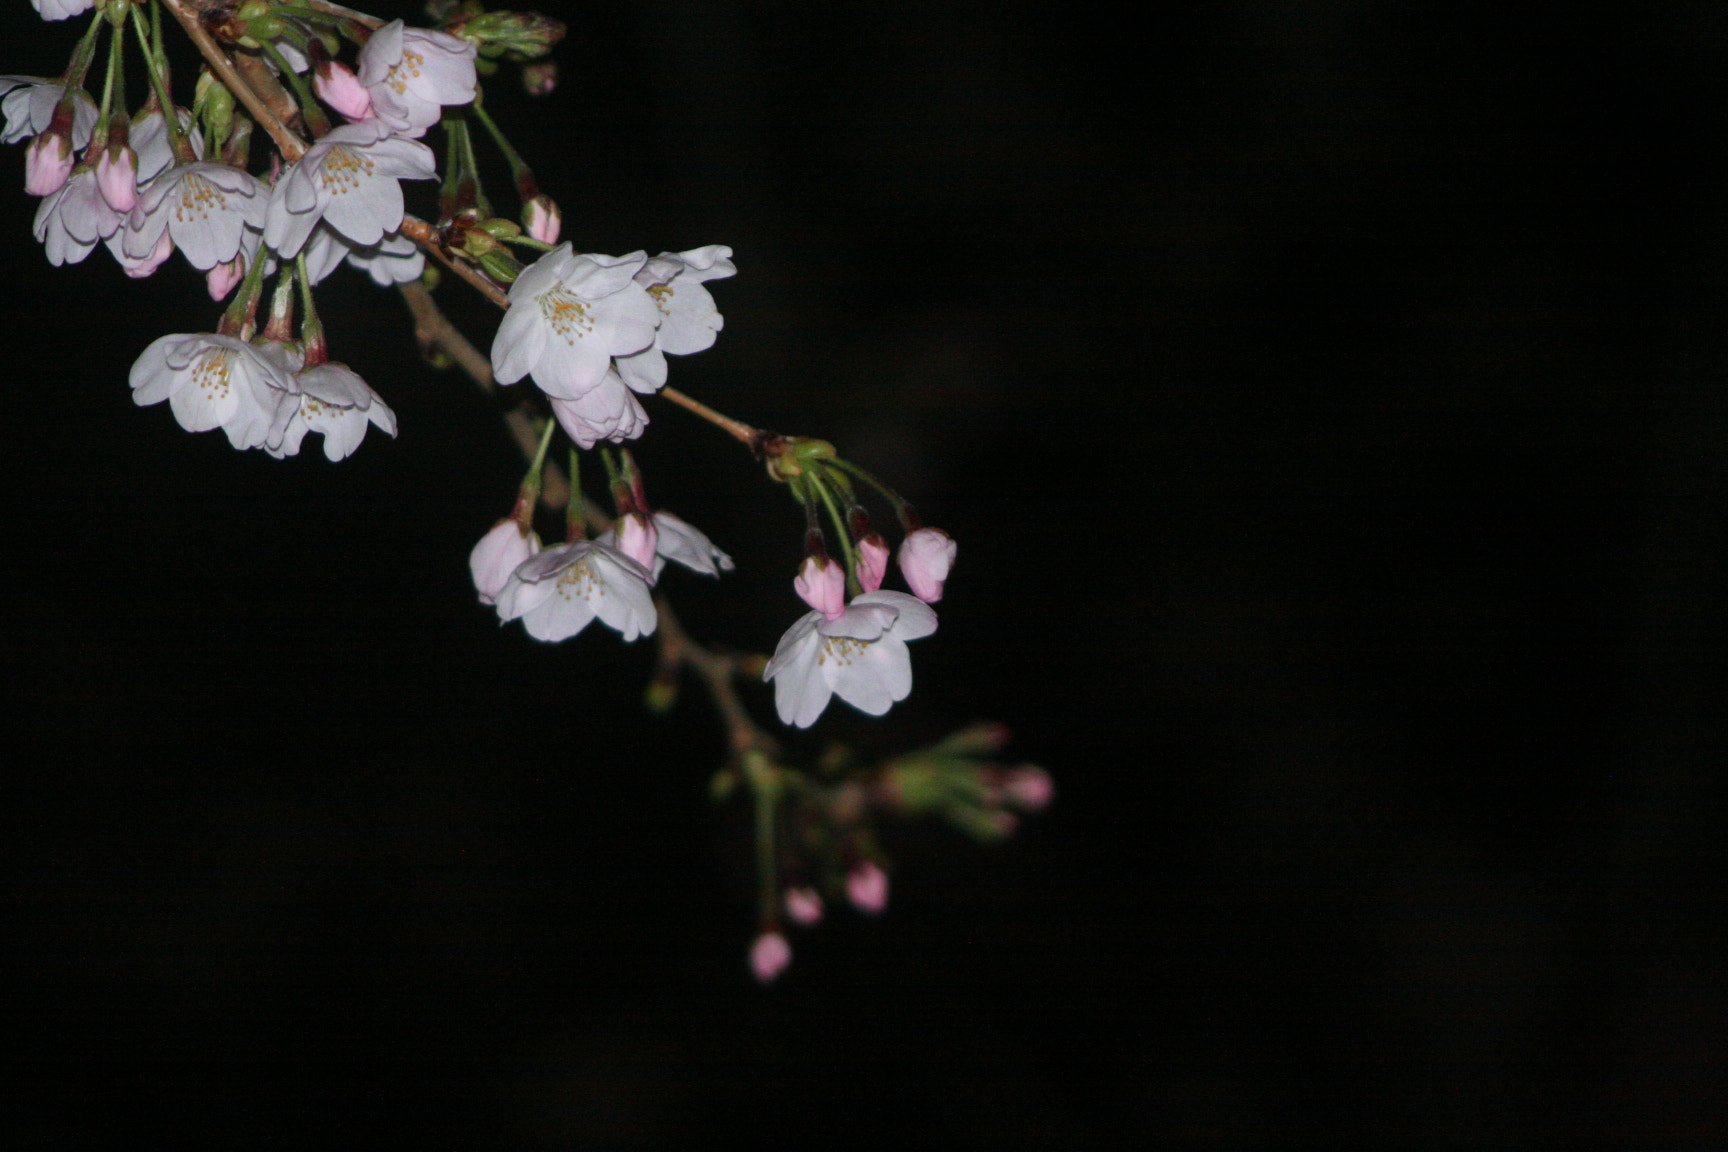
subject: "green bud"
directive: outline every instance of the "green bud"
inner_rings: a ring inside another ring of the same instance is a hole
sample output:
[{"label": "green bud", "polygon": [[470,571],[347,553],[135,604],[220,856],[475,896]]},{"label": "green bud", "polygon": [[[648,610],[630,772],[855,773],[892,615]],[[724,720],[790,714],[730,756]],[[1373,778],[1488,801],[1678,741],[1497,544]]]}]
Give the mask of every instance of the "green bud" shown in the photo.
[{"label": "green bud", "polygon": [[236,101],[231,91],[207,68],[200,71],[192,109],[205,125],[207,143],[212,151],[219,149],[231,132]]},{"label": "green bud", "polygon": [[709,789],[711,799],[717,803],[723,802],[731,797],[735,792],[739,783],[739,778],[736,772],[730,769],[721,769],[711,779]]},{"label": "green bud", "polygon": [[[487,275],[499,283],[513,283],[522,271],[522,265],[503,247],[493,247],[492,249],[476,257],[476,262]],[[486,235],[477,230],[469,235]],[[488,236],[487,241],[494,245],[498,244]]]},{"label": "green bud", "polygon": [[520,63],[544,57],[565,36],[565,26],[560,22],[537,13],[498,11],[471,16],[453,21],[443,30],[474,44],[482,57],[491,59],[504,58]]},{"label": "green bud", "polygon": [[497,240],[506,240],[520,236],[522,232],[521,226],[508,219],[494,217],[481,221],[476,227],[481,231]]},{"label": "green bud", "polygon": [[663,715],[671,711],[677,702],[679,691],[677,682],[674,678],[656,676],[649,681],[644,696],[645,708],[654,715]]}]

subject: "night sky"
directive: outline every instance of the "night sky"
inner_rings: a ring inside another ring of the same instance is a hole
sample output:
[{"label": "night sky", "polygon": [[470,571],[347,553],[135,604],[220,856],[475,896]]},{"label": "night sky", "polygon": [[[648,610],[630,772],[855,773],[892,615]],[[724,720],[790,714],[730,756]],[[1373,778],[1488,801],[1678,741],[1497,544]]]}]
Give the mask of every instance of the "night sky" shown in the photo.
[{"label": "night sky", "polygon": [[[709,800],[722,734],[694,681],[670,717],[642,711],[654,649],[601,630],[542,647],[473,601],[467,550],[511,504],[522,468],[492,398],[419,360],[400,299],[345,271],[319,292],[333,349],[394,407],[402,429],[332,466],[315,447],[279,462],[131,404],[127,368],[157,335],[213,329],[220,312],[181,259],[134,283],[104,254],[53,270],[33,239],[19,144],[0,163],[11,557],[0,634],[9,736],[0,777],[0,1143],[12,1148],[136,1148],[146,1136],[241,1148],[1715,1148],[1728,1141],[1724,1036],[1724,596],[1728,533],[1728,11],[1702,2],[1553,10],[1471,3],[870,4],[660,0],[554,13],[571,21],[558,91],[533,103],[502,73],[487,97],[587,252],[732,245],[740,275],[711,286],[727,321],[715,349],[672,364],[672,384],[755,425],[830,439],[960,541],[938,633],[912,645],[916,690],[880,722],[836,705],[795,754],[837,739],[880,757],[991,718],[1058,782],[1054,807],[993,848],[936,825],[888,831],[894,899],[878,920],[835,909],[772,989],[752,982],[748,811]],[[669,592],[699,639],[766,652],[793,618],[803,517],[743,449],[670,404],[654,401],[638,455],[655,501],[702,527],[739,562],[719,585],[669,576]],[[0,71],[58,75],[82,21],[46,26],[19,0],[0,21]],[[438,296],[483,350],[496,313],[452,280]]]}]

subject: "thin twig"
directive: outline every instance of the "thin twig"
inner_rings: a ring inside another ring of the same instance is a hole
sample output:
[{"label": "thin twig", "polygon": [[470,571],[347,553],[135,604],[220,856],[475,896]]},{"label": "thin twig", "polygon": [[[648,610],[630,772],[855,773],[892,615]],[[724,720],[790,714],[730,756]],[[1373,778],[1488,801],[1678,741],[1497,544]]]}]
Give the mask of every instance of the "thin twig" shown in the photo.
[{"label": "thin twig", "polygon": [[204,27],[198,6],[190,0],[161,0],[166,9],[181,25],[216,75],[245,106],[256,122],[263,126],[272,138],[285,163],[291,163],[299,158],[305,150],[305,144],[269,106],[240,73],[228,55]]}]

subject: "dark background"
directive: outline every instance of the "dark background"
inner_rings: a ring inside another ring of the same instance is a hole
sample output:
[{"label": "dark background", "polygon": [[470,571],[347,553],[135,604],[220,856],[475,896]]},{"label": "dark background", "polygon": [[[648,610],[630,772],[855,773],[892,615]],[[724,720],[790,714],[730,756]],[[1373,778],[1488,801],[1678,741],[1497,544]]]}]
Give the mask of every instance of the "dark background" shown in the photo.
[{"label": "dark background", "polygon": [[[104,254],[54,271],[32,241],[17,149],[0,200],[7,315],[4,821],[3,1143],[17,1148],[135,1147],[146,1133],[252,1148],[418,1147],[1711,1148],[1724,1142],[1722,587],[1728,503],[1728,13],[1708,2],[1553,9],[1466,3],[822,5],[691,0],[573,9],[559,92],[532,106],[502,77],[488,92],[588,251],[734,246],[741,275],[716,287],[728,324],[715,350],[673,364],[673,383],[751,422],[830,438],[909,493],[962,547],[938,634],[913,647],[918,689],[881,724],[833,710],[827,734],[890,753],[981,716],[1011,722],[1018,752],[1055,773],[1058,803],[1006,845],[986,850],[940,828],[894,835],[894,903],[877,923],[839,912],[807,935],[778,987],[757,988],[742,962],[751,931],[744,814],[706,799],[721,745],[699,692],[662,721],[638,709],[652,650],[600,632],[544,649],[472,603],[466,551],[508,506],[520,468],[487,400],[459,378],[420,369],[396,299],[342,273],[325,296],[333,349],[388,397],[403,427],[342,464],[241,453],[129,402],[126,368],[153,337],[213,327],[218,314],[181,261],[134,284]],[[794,616],[799,516],[724,437],[660,402],[639,452],[658,501],[706,528],[741,564],[722,585],[673,584],[698,636],[765,650]],[[75,34],[18,6],[3,19],[8,71],[57,74]],[[484,348],[494,320],[452,285],[441,295]]]}]

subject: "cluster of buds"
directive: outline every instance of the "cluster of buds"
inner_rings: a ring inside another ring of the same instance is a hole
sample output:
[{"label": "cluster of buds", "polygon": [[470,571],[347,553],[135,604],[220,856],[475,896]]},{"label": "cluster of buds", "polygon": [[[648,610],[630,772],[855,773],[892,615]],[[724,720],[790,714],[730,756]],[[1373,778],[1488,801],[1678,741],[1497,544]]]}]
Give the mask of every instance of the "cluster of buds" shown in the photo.
[{"label": "cluster of buds", "polygon": [[[749,957],[752,971],[764,984],[775,980],[791,962],[789,930],[813,928],[823,920],[829,904],[842,900],[863,916],[879,916],[889,904],[889,873],[875,829],[881,822],[941,818],[980,841],[996,842],[1014,833],[1022,816],[1042,811],[1054,799],[1054,786],[1047,771],[1033,764],[1002,764],[999,758],[1009,741],[1008,729],[998,724],[973,724],[935,744],[872,767],[855,767],[845,749],[831,748],[813,776],[773,765],[755,765],[755,771],[772,773],[773,791],[785,795],[778,811],[772,875],[766,876],[761,925]],[[728,787],[733,781],[723,773],[718,786]]]},{"label": "cluster of buds", "polygon": [[[939,601],[958,548],[943,530],[922,526],[910,504],[866,471],[838,456],[830,443],[806,438],[771,437],[762,444],[770,474],[787,485],[806,513],[805,558],[793,582],[796,593],[811,609],[785,632],[763,676],[775,684],[776,708],[783,722],[800,728],[814,724],[835,694],[869,715],[882,715],[911,692],[912,676],[906,642],[935,632],[936,615],[929,605]],[[898,554],[899,567],[913,595],[882,589],[890,552],[886,540],[871,528],[869,515],[856,497],[854,480],[864,482],[891,502],[905,533]],[[827,514],[844,560],[831,557],[821,519]]]}]

